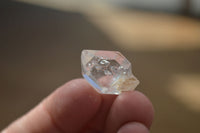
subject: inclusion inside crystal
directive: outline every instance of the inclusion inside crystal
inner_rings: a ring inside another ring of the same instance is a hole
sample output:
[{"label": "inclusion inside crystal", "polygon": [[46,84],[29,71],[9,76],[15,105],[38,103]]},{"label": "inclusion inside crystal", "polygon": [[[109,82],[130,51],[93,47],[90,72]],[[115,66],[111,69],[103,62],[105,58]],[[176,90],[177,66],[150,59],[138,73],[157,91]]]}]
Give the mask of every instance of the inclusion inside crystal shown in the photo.
[{"label": "inclusion inside crystal", "polygon": [[131,67],[131,63],[119,52],[115,51],[110,51],[90,50],[83,50],[81,56],[81,64],[83,77],[95,88],[98,92],[106,94],[119,94],[123,91],[127,91],[134,90],[139,83],[137,79],[132,73]]}]

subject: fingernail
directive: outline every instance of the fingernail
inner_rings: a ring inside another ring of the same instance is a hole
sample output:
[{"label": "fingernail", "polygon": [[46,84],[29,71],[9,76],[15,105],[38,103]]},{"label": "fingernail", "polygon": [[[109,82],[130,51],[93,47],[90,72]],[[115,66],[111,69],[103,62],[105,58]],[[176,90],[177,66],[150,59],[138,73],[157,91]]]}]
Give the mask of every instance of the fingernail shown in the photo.
[{"label": "fingernail", "polygon": [[149,129],[143,124],[138,122],[129,122],[131,123],[127,123],[122,126],[118,131],[117,133],[149,133]]}]

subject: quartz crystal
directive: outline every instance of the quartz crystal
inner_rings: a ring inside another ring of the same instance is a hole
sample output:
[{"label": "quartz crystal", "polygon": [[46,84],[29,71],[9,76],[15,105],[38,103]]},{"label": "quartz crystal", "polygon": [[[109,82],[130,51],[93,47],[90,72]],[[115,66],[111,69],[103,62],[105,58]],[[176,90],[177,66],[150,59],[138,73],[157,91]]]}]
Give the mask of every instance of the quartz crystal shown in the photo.
[{"label": "quartz crystal", "polygon": [[106,94],[119,94],[124,91],[127,91],[134,90],[139,83],[139,82],[136,77],[132,74],[131,65],[131,64],[120,52],[116,51],[111,51],[91,50],[83,50],[81,55],[81,59],[82,75],[98,92]]}]

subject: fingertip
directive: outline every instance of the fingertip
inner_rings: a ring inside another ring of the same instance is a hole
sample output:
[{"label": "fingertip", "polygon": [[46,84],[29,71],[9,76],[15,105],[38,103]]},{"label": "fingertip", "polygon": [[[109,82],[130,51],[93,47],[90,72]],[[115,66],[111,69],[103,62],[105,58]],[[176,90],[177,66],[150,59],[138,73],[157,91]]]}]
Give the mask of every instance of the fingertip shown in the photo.
[{"label": "fingertip", "polygon": [[[84,79],[75,79],[71,81],[70,81],[59,88],[50,96],[44,101],[44,104],[47,110],[53,119],[53,120],[59,128],[66,132],[76,132],[82,128],[88,121],[94,117],[94,116],[98,111],[101,104],[101,95],[94,90]],[[65,126],[68,125],[67,127]]]},{"label": "fingertip", "polygon": [[[62,86],[60,87],[45,100],[46,104],[50,104],[50,107],[52,103],[56,102],[60,103],[65,104],[68,102],[74,102],[74,104],[79,104],[79,102],[88,101],[89,101],[90,104],[91,102],[95,105],[97,105],[101,102],[101,98],[100,94],[96,91],[83,79],[75,79],[66,83]],[[58,100],[60,101],[57,101]]]},{"label": "fingertip", "polygon": [[115,133],[121,126],[122,125],[127,122],[137,122],[141,123],[150,129],[154,115],[154,110],[152,104],[146,96],[140,92],[136,91],[130,91],[128,92],[124,92],[117,97],[114,102],[111,108],[107,119],[106,126],[106,133]]},{"label": "fingertip", "polygon": [[50,133],[63,132],[68,132],[72,133],[75,132],[79,132],[85,125],[89,121],[93,118],[98,111],[101,103],[101,95],[96,92],[85,80],[81,79],[76,79],[71,81],[70,81],[64,85],[55,90],[52,94],[45,99],[37,106],[28,113],[21,118],[16,121],[3,131],[6,132],[17,132],[15,133],[22,132],[46,132]]},{"label": "fingertip", "polygon": [[[134,91],[130,92],[123,92],[118,98],[118,100],[119,104],[123,105],[127,108],[125,109],[129,108],[128,110],[134,110],[132,112],[135,113],[135,119],[145,124],[146,126],[146,127],[150,128],[151,125],[154,117],[154,110],[153,106],[151,102],[148,98],[147,96],[146,96],[142,93],[138,91]],[[137,109],[135,110],[132,109]]]},{"label": "fingertip", "polygon": [[137,122],[129,122],[131,123],[127,123],[122,126],[118,131],[117,133],[149,133],[149,131],[147,127],[141,123]]}]

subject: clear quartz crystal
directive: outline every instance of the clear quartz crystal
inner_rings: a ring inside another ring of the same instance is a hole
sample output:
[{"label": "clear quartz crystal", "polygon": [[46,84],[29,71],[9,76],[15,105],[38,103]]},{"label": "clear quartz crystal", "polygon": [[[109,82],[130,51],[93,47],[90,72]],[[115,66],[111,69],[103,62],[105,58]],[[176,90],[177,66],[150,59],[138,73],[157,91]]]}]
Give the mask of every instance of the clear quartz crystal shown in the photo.
[{"label": "clear quartz crystal", "polygon": [[116,51],[111,51],[91,50],[83,50],[81,56],[81,64],[83,77],[95,88],[98,92],[106,94],[119,94],[123,91],[127,91],[134,90],[139,83],[139,82],[136,77],[132,74],[131,65],[131,64],[120,52]]}]

